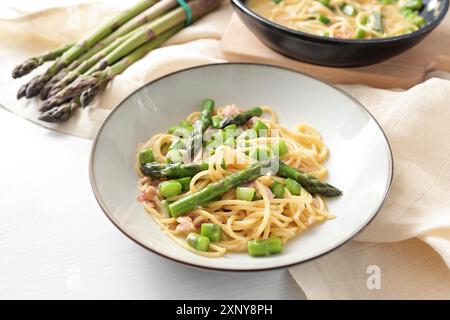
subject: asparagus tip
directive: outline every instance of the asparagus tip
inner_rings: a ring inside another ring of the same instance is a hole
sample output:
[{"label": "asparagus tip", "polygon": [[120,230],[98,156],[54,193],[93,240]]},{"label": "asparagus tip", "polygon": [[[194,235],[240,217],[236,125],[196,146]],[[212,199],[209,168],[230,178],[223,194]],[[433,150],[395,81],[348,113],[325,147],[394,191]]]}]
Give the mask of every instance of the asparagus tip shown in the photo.
[{"label": "asparagus tip", "polygon": [[26,90],[28,86],[28,82],[27,84],[23,84],[19,89],[16,96],[18,100],[25,96],[26,94]]},{"label": "asparagus tip", "polygon": [[38,119],[47,122],[61,122],[67,120],[70,116],[74,108],[74,107],[71,102],[64,104],[55,108],[48,110],[42,114]]},{"label": "asparagus tip", "polygon": [[80,96],[80,102],[82,107],[86,107],[94,98],[98,92],[98,87],[90,87],[82,92]]},{"label": "asparagus tip", "polygon": [[43,81],[43,78],[38,76],[32,80],[31,81],[27,87],[26,91],[25,96],[29,99],[37,95],[41,90],[45,84],[45,81]]},{"label": "asparagus tip", "polygon": [[40,65],[36,59],[30,59],[17,66],[13,69],[12,74],[12,78],[16,79],[21,77],[29,73]]}]

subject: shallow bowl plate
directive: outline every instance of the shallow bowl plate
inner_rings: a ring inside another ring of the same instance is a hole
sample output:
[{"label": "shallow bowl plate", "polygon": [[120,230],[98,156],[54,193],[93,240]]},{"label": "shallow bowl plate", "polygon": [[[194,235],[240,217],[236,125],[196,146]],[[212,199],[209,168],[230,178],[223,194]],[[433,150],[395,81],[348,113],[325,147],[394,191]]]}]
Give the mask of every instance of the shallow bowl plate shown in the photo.
[{"label": "shallow bowl plate", "polygon": [[[378,123],[360,103],[344,92],[326,83],[306,75],[282,68],[256,64],[215,64],[188,69],[165,76],[152,82],[133,93],[112,111],[100,128],[93,143],[90,162],[90,178],[95,197],[108,218],[127,236],[144,247],[167,258],[190,265],[219,270],[242,271],[252,271],[286,267],[313,259],[333,250],[355,236],[375,217],[389,191],[393,170],[392,156],[387,138]],[[325,164],[329,172],[328,181],[345,192],[342,196],[328,200],[329,209],[337,218],[316,226],[287,243],[282,254],[261,258],[253,258],[244,253],[227,254],[224,258],[208,258],[197,255],[179,246],[161,231],[153,219],[136,200],[138,194],[136,173],[134,165],[137,145],[156,133],[164,131],[198,109],[202,100],[207,97],[215,99],[217,107],[232,103],[244,108],[260,105],[271,105],[277,113],[281,124],[289,129],[300,123],[308,123],[320,131],[331,153]]]}]

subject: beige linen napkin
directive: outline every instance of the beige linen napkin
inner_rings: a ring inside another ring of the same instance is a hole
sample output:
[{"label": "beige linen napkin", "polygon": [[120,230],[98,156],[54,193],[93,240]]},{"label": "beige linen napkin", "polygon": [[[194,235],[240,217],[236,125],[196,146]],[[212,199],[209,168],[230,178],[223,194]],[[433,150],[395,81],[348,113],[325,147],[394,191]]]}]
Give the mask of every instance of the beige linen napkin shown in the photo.
[{"label": "beige linen napkin", "polygon": [[[400,92],[369,88],[364,86],[341,86],[368,107],[371,112],[381,124],[389,139],[394,156],[394,178],[389,196],[378,216],[355,240],[373,243],[353,242],[328,255],[303,265],[291,269],[292,274],[310,298],[403,298],[407,299],[426,298],[435,298],[450,299],[450,273],[427,247],[416,241],[390,244],[377,244],[373,242],[394,242],[417,237],[430,245],[450,268],[450,107],[450,80],[433,78],[407,91]],[[380,284],[376,286],[371,282],[378,273]]]},{"label": "beige linen napkin", "polygon": [[[395,175],[391,193],[384,207],[378,216],[358,238],[328,255],[291,269],[291,273],[308,297],[313,299],[332,298],[450,298],[450,178],[450,107],[450,81],[433,78],[405,92],[374,89],[363,86],[341,86],[368,107],[384,128],[392,145],[395,161]],[[0,20],[0,105],[30,120],[59,131],[90,139],[109,110],[136,88],[164,74],[191,66],[225,61],[219,49],[219,41],[231,14],[230,5],[226,1],[219,10],[209,15],[175,36],[165,47],[155,50],[113,80],[105,91],[95,100],[93,105],[76,113],[67,123],[56,125],[39,122],[37,118],[37,100],[16,101],[15,94],[20,84],[27,80],[11,81],[10,74],[13,66],[25,58],[53,47],[66,41],[75,39],[118,9],[117,5],[97,3],[50,9],[14,18]]]}]

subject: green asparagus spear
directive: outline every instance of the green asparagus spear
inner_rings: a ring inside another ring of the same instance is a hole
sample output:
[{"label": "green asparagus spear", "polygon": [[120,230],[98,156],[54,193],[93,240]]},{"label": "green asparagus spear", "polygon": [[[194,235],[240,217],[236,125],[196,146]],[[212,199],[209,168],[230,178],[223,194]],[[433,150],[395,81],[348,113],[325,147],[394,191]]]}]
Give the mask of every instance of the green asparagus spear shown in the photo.
[{"label": "green asparagus spear", "polygon": [[15,79],[23,76],[29,73],[41,65],[45,62],[54,60],[60,56],[74,45],[73,43],[67,43],[57,48],[47,52],[43,53],[42,55],[33,57],[16,66],[12,72],[12,77]]},{"label": "green asparagus spear", "polygon": [[55,76],[49,80],[41,90],[40,95],[40,96],[42,100],[46,100],[50,95],[50,93],[55,85],[64,78],[67,74],[68,70],[65,68],[61,70]]},{"label": "green asparagus spear", "polygon": [[39,111],[46,111],[56,106],[60,105],[74,97],[78,96],[83,92],[89,89],[95,89],[105,84],[115,76],[121,73],[129,66],[141,58],[150,51],[160,45],[176,33],[183,27],[180,25],[163,33],[158,37],[136,49],[127,56],[123,58],[112,66],[88,76],[82,76],[59,92],[54,96],[45,101]]},{"label": "green asparagus spear", "polygon": [[162,178],[175,179],[187,177],[191,177],[200,172],[208,169],[208,164],[205,160],[205,162],[194,163],[186,164],[178,163],[172,164],[151,162],[153,163],[147,163],[141,166],[141,172],[146,176],[154,178]]},{"label": "green asparagus spear", "polygon": [[[153,39],[165,31],[175,26],[185,22],[186,18],[186,13],[183,8],[179,7],[147,24],[146,24],[144,28],[116,48],[97,64],[87,72],[90,73],[101,70],[114,63],[121,58],[127,55],[129,52],[143,44]],[[192,14],[192,19],[195,20],[209,12],[220,4],[220,0],[195,0],[186,4],[190,7]]]},{"label": "green asparagus spear", "polygon": [[193,157],[197,151],[201,149],[202,145],[203,135],[207,128],[211,126],[212,122],[211,117],[213,112],[214,106],[214,101],[211,99],[205,99],[202,103],[202,110],[198,120],[194,124],[194,129],[192,133],[188,140],[187,147],[188,154]]},{"label": "green asparagus spear", "polygon": [[65,103],[55,108],[49,110],[41,114],[40,118],[39,116],[39,120],[40,120],[48,122],[62,122],[66,120],[70,117],[74,110],[81,106],[80,105],[79,98],[77,97],[68,102]]},{"label": "green asparagus spear", "polygon": [[[113,32],[103,39],[100,43],[111,43],[117,38],[130,32],[160,16],[165,13],[174,8],[179,4],[176,0],[162,0],[157,2],[152,6],[128,21]],[[97,43],[94,47],[97,47]]]},{"label": "green asparagus spear", "polygon": [[43,75],[35,78],[27,85],[26,92],[26,97],[29,98],[36,96],[48,81],[62,69],[69,65],[73,61],[79,57],[98,42],[126,22],[141,12],[153,5],[158,0],[141,0],[131,8],[124,11],[114,18],[109,21],[105,24],[97,28],[79,41],[69,49],[63,53]]},{"label": "green asparagus spear", "polygon": [[234,173],[214,183],[209,184],[208,186],[201,190],[188,195],[170,204],[169,205],[169,211],[173,217],[177,217],[196,208],[197,207],[207,203],[219,195],[229,191],[229,190],[242,184],[256,179],[261,176],[267,173],[271,170],[270,161],[265,161],[252,165],[245,169]]},{"label": "green asparagus spear", "polygon": [[92,87],[85,90],[80,94],[80,103],[83,108],[89,105],[92,100],[93,100],[100,90],[100,86],[96,87]]},{"label": "green asparagus spear", "polygon": [[220,124],[220,128],[222,129],[228,126],[233,124],[238,125],[242,125],[246,122],[251,118],[255,116],[261,116],[263,112],[261,108],[259,107],[255,107],[237,115],[233,117],[227,118],[224,119]]},{"label": "green asparagus spear", "polygon": [[76,64],[70,67],[70,73],[56,84],[54,84],[53,88],[48,96],[54,95],[63,88],[71,83],[80,75],[85,73],[114,49],[117,47],[133,34],[143,28],[143,25],[165,13],[176,6],[177,6],[177,0],[162,0],[127,22],[99,42],[83,56],[79,58]]},{"label": "green asparagus spear", "polygon": [[281,177],[288,178],[296,181],[307,191],[312,194],[318,194],[331,197],[339,195],[343,192],[329,184],[322,182],[315,177],[301,172],[296,169],[289,166],[280,161],[277,175]]},{"label": "green asparagus spear", "polygon": [[100,61],[103,58],[110,52],[132,35],[136,31],[133,31],[129,34],[127,34],[117,38],[117,39],[95,54],[81,63],[73,70],[68,73],[60,80],[57,83],[53,84],[48,96],[49,97],[56,95],[57,93],[70,84],[81,75],[90,69],[94,65]]}]

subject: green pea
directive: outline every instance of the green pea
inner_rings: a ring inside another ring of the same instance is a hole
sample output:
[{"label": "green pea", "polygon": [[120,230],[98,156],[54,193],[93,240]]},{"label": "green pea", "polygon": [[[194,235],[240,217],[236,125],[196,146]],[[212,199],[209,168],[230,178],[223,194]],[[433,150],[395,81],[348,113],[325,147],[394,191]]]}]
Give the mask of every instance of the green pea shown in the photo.
[{"label": "green pea", "polygon": [[271,190],[274,195],[275,198],[283,198],[283,197],[285,193],[285,188],[283,184],[277,181],[273,181],[270,187]]},{"label": "green pea", "polygon": [[301,185],[296,181],[292,179],[289,178],[285,180],[285,185],[288,190],[291,194],[296,196],[300,195],[301,191]]},{"label": "green pea", "polygon": [[366,33],[365,30],[358,28],[357,29],[355,33],[355,38],[360,39],[365,38]]},{"label": "green pea", "polygon": [[191,233],[187,236],[186,240],[188,244],[197,250],[204,252],[206,252],[209,250],[210,240],[209,238],[203,236],[196,233]]},{"label": "green pea", "polygon": [[153,152],[151,148],[147,148],[147,149],[141,151],[138,155],[139,163],[142,165],[153,162],[155,160]]},{"label": "green pea", "polygon": [[319,15],[317,18],[317,20],[321,22],[326,25],[330,24],[331,20],[327,17],[323,15]]},{"label": "green pea", "polygon": [[160,183],[159,185],[159,189],[160,193],[163,197],[168,198],[176,196],[182,193],[182,187],[181,183],[175,180],[168,180],[170,181],[165,181]]}]

